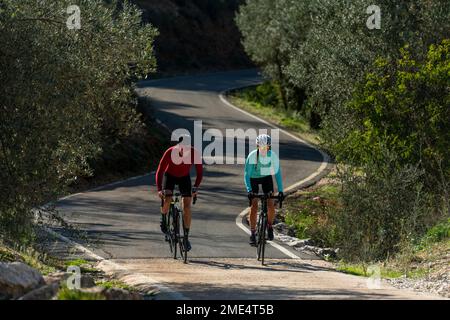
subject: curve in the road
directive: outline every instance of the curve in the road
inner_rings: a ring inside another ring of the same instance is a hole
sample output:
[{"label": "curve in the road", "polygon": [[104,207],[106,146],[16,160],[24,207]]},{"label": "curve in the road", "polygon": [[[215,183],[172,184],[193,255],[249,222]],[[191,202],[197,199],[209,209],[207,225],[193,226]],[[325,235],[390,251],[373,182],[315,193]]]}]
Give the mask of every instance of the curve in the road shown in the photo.
[{"label": "curve in the road", "polygon": [[[66,198],[58,203],[59,209],[74,223],[87,232],[88,236],[99,239],[103,245],[93,251],[101,257],[130,259],[137,258],[161,258],[168,257],[168,249],[159,230],[159,202],[156,195],[154,175],[147,175],[142,177],[131,179]],[[202,119],[204,129],[249,128],[262,129],[274,126],[229,104],[221,95],[227,89],[258,84],[263,78],[254,70],[241,71],[155,80],[140,83],[137,89],[138,95],[150,97],[152,104],[152,113],[170,129],[185,128],[193,130],[193,121]],[[194,247],[190,257],[207,258],[251,258],[255,256],[254,249],[248,245],[247,234],[241,232],[235,221],[240,209],[247,207],[243,177],[243,168],[239,165],[207,165],[205,169],[205,179],[201,189],[201,197],[194,210],[191,241]],[[297,186],[301,182],[317,178],[326,166],[326,157],[319,151],[283,129],[280,135],[280,155],[286,185]],[[275,247],[268,250],[267,256],[275,258],[297,257],[302,255],[289,248],[274,243]]]}]

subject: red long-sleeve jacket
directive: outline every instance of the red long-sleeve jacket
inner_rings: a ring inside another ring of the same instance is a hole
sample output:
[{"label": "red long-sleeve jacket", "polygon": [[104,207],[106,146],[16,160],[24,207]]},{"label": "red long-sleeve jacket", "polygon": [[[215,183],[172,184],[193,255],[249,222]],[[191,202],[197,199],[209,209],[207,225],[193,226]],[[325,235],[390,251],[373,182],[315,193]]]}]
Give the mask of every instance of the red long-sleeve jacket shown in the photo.
[{"label": "red long-sleeve jacket", "polygon": [[[162,186],[163,176],[166,172],[171,175],[177,177],[183,177],[189,175],[191,167],[195,164],[197,174],[195,183],[194,187],[198,188],[200,186],[203,176],[203,170],[202,159],[198,151],[192,147],[188,150],[186,154],[182,155],[179,150],[177,146],[173,146],[166,151],[163,156],[159,164],[156,174],[156,182],[158,191],[162,191]],[[174,163],[174,159],[178,162],[182,163]],[[174,152],[173,157],[172,152]]]}]

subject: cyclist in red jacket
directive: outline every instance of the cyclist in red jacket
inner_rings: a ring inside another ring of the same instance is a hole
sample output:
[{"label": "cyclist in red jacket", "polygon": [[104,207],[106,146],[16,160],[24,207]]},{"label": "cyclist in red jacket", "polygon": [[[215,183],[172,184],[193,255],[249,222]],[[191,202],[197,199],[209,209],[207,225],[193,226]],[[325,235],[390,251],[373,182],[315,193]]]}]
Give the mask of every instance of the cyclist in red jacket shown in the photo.
[{"label": "cyclist in red jacket", "polygon": [[[199,152],[188,143],[190,136],[186,135],[181,137],[178,144],[168,149],[164,154],[159,164],[156,174],[156,181],[159,197],[165,201],[162,209],[161,226],[161,231],[166,234],[166,217],[169,210],[175,185],[178,185],[183,199],[183,208],[184,220],[186,231],[186,236],[188,236],[191,223],[191,210],[192,196],[196,197],[198,193],[198,189],[201,183],[203,175],[203,171],[202,158]],[[195,164],[197,178],[193,189],[190,174],[190,168]],[[187,251],[191,250],[191,245],[187,238]]]}]

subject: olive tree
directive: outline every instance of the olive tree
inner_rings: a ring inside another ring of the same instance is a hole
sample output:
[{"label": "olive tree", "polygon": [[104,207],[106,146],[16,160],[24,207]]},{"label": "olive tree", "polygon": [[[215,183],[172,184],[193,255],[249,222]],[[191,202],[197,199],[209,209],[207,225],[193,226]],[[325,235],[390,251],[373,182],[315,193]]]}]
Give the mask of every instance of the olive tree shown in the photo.
[{"label": "olive tree", "polygon": [[[28,240],[33,224],[32,207],[54,199],[64,191],[64,187],[81,176],[91,174],[90,160],[100,157],[106,146],[140,128],[142,123],[133,105],[131,80],[142,77],[154,71],[156,62],[153,53],[153,41],[158,32],[150,25],[142,25],[140,16],[141,12],[133,5],[127,2],[92,0],[21,0],[3,0],[0,4],[0,104],[0,233],[4,239]],[[81,19],[81,28],[69,28],[74,11],[66,10],[72,5],[78,6]]]}]

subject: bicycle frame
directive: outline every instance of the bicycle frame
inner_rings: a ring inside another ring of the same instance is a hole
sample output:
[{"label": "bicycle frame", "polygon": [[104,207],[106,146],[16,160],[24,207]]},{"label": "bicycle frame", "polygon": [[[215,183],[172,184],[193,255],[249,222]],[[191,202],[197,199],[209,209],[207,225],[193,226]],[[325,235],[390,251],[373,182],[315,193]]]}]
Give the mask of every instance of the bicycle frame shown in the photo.
[{"label": "bicycle frame", "polygon": [[[187,263],[187,256],[186,243],[187,239],[183,211],[180,205],[180,201],[181,193],[174,193],[172,196],[172,202],[171,200],[169,211],[167,215],[167,227],[168,233],[166,234],[169,239],[169,244],[171,253],[173,254],[173,258],[177,260],[177,249],[179,248],[181,257],[184,261],[184,263]],[[164,199],[161,199],[161,206],[165,205],[164,204]],[[194,205],[196,201],[196,197],[194,197]]]}]

